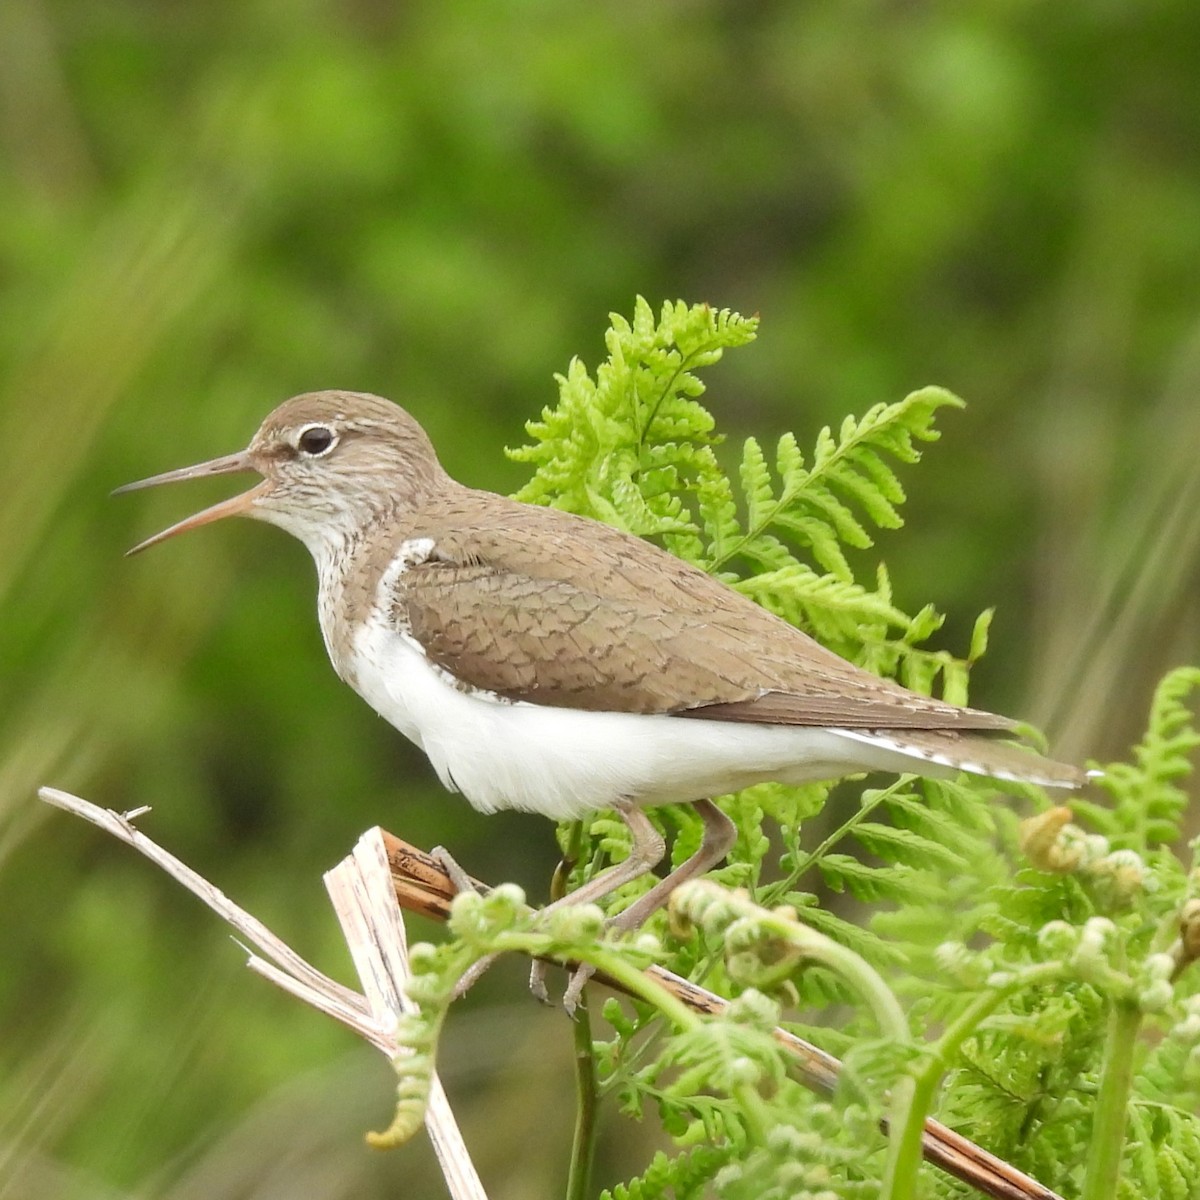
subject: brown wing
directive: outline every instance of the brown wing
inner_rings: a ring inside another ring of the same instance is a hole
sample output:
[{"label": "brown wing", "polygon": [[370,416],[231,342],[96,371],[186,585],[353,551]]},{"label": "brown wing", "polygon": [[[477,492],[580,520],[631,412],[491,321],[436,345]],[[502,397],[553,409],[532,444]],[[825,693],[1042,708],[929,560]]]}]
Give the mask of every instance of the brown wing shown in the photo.
[{"label": "brown wing", "polygon": [[464,492],[457,505],[439,521],[404,535],[433,538],[435,559],[407,569],[396,582],[395,612],[432,660],[464,684],[515,700],[601,711],[674,714],[736,721],[871,728],[1010,729],[1008,719],[925,698],[853,666],[728,587],[646,542],[563,512],[515,504],[479,506],[476,493]]}]

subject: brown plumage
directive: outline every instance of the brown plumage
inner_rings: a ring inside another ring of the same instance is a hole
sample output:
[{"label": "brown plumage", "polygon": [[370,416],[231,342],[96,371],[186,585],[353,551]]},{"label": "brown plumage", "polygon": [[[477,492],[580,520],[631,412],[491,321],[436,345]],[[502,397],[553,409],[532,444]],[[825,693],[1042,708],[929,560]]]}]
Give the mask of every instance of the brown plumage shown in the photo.
[{"label": "brown plumage", "polygon": [[404,572],[393,595],[393,616],[406,624],[431,660],[468,685],[516,700],[591,710],[704,716],[714,719],[809,725],[992,730],[1012,728],[1005,718],[927,698],[857,668],[739,593],[659,548],[584,518],[461,489],[433,514],[406,523],[394,541],[431,537],[438,557]]}]

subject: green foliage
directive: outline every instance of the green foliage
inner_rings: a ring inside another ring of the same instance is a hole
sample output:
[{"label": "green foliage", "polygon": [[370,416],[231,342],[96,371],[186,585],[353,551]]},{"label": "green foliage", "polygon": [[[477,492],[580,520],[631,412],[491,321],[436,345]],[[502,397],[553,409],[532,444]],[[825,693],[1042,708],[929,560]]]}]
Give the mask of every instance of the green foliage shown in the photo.
[{"label": "green foliage", "polygon": [[[837,432],[821,429],[810,463],[791,433],[778,439],[773,470],[756,438],[743,443],[736,486],[718,464],[713,416],[698,403],[705,387],[695,373],[754,339],[757,321],[703,305],[664,304],[657,321],[648,302],[638,297],[632,323],[615,314],[607,337],[608,357],[592,377],[578,358],[559,379],[559,403],[526,427],[534,442],[508,454],[537,468],[516,498],[585,514],[641,536],[660,537],[673,552],[718,576],[851,659],[928,693],[939,677],[949,699],[966,700],[966,662],[920,646],[943,624],[931,605],[910,616],[895,606],[887,570],[880,564],[870,587],[857,582],[845,551],[874,545],[867,527],[898,528],[904,491],[889,460],[910,465],[920,460],[918,443],[936,441],[935,414],[963,402],[940,388],[926,388],[897,403],[876,405],[862,419],[846,418]],[[987,615],[977,625],[971,656],[983,653]]]},{"label": "green foliage", "polygon": [[[509,904],[506,919],[465,936],[461,905],[482,913],[489,902],[460,897],[446,967],[436,970],[425,1031],[438,1025],[463,945],[475,956],[513,948],[596,963],[633,987],[638,1003],[604,1007],[610,1033],[592,1045],[601,1090],[633,1119],[653,1111],[681,1149],[675,1157],[659,1153],[643,1176],[607,1194],[617,1197],[691,1196],[705,1170],[718,1197],[966,1195],[965,1186],[918,1169],[921,1130],[938,1094],[937,1115],[1062,1194],[1110,1195],[1183,1195],[1200,1168],[1200,1118],[1187,1110],[1200,1096],[1200,993],[1192,995],[1187,968],[1200,952],[1200,879],[1174,856],[1187,798],[1181,786],[1200,736],[1183,701],[1200,676],[1190,667],[1168,675],[1155,696],[1147,732],[1130,763],[1110,765],[1097,781],[1113,805],[1077,804],[1092,833],[1031,787],[1015,788],[1040,812],[1020,825],[993,784],[982,780],[914,781],[863,790],[857,808],[810,850],[803,826],[829,800],[830,788],[765,785],[722,801],[739,828],[739,846],[713,878],[676,889],[669,930],[663,914],[632,944],[603,937],[597,910],[563,910],[544,926]],[[560,383],[560,405],[529,427],[537,442],[519,455],[538,467],[523,496],[568,507],[655,536],[790,617],[853,645],[857,657],[930,687],[937,672],[961,697],[970,660],[983,651],[987,617],[978,622],[967,660],[917,648],[940,624],[928,608],[911,618],[838,607],[853,582],[847,553],[870,545],[864,522],[894,528],[903,492],[884,456],[912,463],[938,409],[958,402],[933,388],[820,433],[810,467],[789,435],[780,442],[775,484],[755,441],[744,447],[739,488],[720,472],[695,370],[748,340],[754,328],[731,313],[667,304],[656,324],[642,300],[631,324],[614,317],[607,362],[592,380],[577,361]],[[785,1003],[797,1011],[791,1025],[843,1055],[844,1065],[832,1106],[805,1093],[775,1032]],[[648,955],[732,998],[722,1015],[702,1022],[636,973]],[[629,848],[624,824],[602,814],[560,835],[576,857],[575,884]],[[869,912],[866,924],[824,906],[818,887],[850,893]],[[687,811],[674,817],[677,862],[695,848],[698,820]],[[1106,1153],[1126,1146],[1119,1193]],[[833,1004],[839,1013],[836,1032],[813,1020]],[[781,829],[783,850],[772,870],[771,823]],[[613,900],[614,911],[649,885],[644,879]],[[885,1116],[891,1130],[885,1150],[877,1130]],[[887,593],[882,568],[872,602]]]},{"label": "green foliage", "polygon": [[1190,754],[1200,743],[1186,700],[1190,693],[1200,688],[1200,668],[1181,668],[1171,671],[1157,686],[1151,705],[1148,728],[1142,741],[1133,750],[1133,762],[1108,764],[1100,784],[1113,800],[1110,808],[1094,805],[1075,805],[1078,812],[1086,813],[1091,824],[1116,846],[1144,853],[1175,843],[1180,835],[1180,826],[1189,798],[1178,782],[1191,774]]},{"label": "green foliage", "polygon": [[695,1146],[672,1158],[660,1150],[641,1176],[601,1193],[599,1200],[689,1200],[707,1195],[714,1175],[725,1165],[735,1152],[733,1147],[727,1146]]},{"label": "green foliage", "polygon": [[557,376],[560,403],[526,426],[535,444],[508,452],[513,459],[535,465],[536,473],[515,497],[531,503],[546,503],[605,521],[640,535],[693,532],[694,524],[685,517],[680,490],[700,487],[715,471],[712,454],[714,419],[696,400],[705,390],[695,371],[718,362],[726,350],[752,342],[758,321],[704,306],[666,305],[657,323],[650,305],[639,296],[632,323],[614,313],[606,341],[610,355],[592,380],[581,360],[573,359],[565,376]]}]

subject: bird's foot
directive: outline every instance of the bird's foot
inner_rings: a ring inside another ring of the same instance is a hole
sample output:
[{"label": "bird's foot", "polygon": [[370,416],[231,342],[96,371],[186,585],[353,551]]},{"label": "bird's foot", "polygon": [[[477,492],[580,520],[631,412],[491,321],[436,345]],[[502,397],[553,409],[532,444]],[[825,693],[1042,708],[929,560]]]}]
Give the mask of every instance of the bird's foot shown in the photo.
[{"label": "bird's foot", "polygon": [[546,974],[547,962],[540,959],[534,959],[531,965],[529,980],[530,991],[536,1000],[543,1004],[549,1005],[553,1004],[549,995],[546,982]]},{"label": "bird's foot", "polygon": [[583,998],[584,989],[594,973],[595,968],[588,964],[579,964],[572,973],[571,977],[562,999],[563,1007],[569,1017],[574,1018],[576,1010]]},{"label": "bird's foot", "polygon": [[[487,889],[472,879],[462,867],[444,847],[435,846],[429,854],[442,868],[452,883],[456,895],[471,892],[479,894],[486,893]],[[452,995],[452,1000],[457,1001],[475,984],[497,959],[500,955],[492,954],[477,961],[461,976],[455,985]]]},{"label": "bird's foot", "polygon": [[[595,968],[586,964],[575,966],[562,999],[562,1006],[569,1017],[573,1017],[582,999],[584,988],[594,973]],[[529,985],[531,993],[541,1003],[552,1006],[554,1002],[550,998],[546,983],[546,970],[548,963],[544,960],[534,960],[531,968]]]},{"label": "bird's foot", "polygon": [[[581,999],[584,987],[594,973],[594,967],[584,964],[574,968],[561,1002],[568,1016],[573,1017]],[[554,1002],[550,997],[546,982],[546,969],[549,964],[547,960],[535,959],[531,967],[529,983],[530,990],[535,999],[549,1006],[553,1006]]]},{"label": "bird's foot", "polygon": [[[571,972],[567,987],[562,997],[562,1005],[568,1016],[573,1017],[582,997],[584,988],[595,973],[595,967],[588,964],[578,964],[573,968],[567,967]],[[549,960],[535,959],[530,968],[529,987],[532,994],[538,1001],[552,1007],[554,1002],[550,997],[546,982],[547,968],[550,964]]]}]

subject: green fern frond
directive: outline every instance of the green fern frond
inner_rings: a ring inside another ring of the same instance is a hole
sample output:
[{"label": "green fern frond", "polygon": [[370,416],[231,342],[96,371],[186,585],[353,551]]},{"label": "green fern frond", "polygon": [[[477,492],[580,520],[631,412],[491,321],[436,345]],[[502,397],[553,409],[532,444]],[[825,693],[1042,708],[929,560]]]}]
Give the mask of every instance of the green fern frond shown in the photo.
[{"label": "green fern frond", "polygon": [[864,1110],[852,1121],[847,1121],[845,1108],[799,1095],[787,1095],[788,1102],[764,1145],[754,1147],[715,1175],[710,1193],[718,1200],[822,1200],[827,1197],[843,1200],[873,1200],[878,1196],[883,1140]]},{"label": "green fern frond", "polygon": [[526,426],[533,443],[508,452],[512,459],[535,466],[535,474],[516,496],[523,501],[547,504],[597,518],[643,536],[694,534],[694,521],[684,516],[679,494],[715,469],[709,448],[715,441],[713,417],[697,402],[705,388],[695,372],[720,360],[725,350],[747,344],[755,335],[757,320],[703,305],[664,304],[657,322],[647,301],[638,297],[632,323],[615,313],[606,340],[609,355],[592,379],[580,359],[573,359],[564,376],[558,376],[559,403]]},{"label": "green fern frond", "polygon": [[898,527],[905,494],[891,463],[912,464],[920,458],[920,444],[936,440],[935,415],[940,408],[961,406],[961,400],[938,388],[926,388],[898,402],[873,406],[862,418],[847,418],[835,434],[828,426],[818,434],[810,464],[790,432],[778,440],[772,466],[757,439],[744,443],[738,470],[740,493],[722,470],[713,449],[719,441],[711,414],[697,401],[705,387],[696,373],[754,338],[758,321],[703,305],[664,304],[658,317],[640,297],[631,322],[615,314],[606,341],[609,355],[592,377],[577,358],[559,380],[559,403],[526,426],[532,443],[507,453],[536,469],[516,498],[591,516],[641,536],[659,538],[669,550],[718,576],[852,660],[927,693],[938,685],[956,701],[965,701],[966,664],[953,656],[920,647],[942,622],[931,607],[911,618],[893,603],[887,573],[879,566],[872,589],[856,582],[845,550],[871,547],[871,529]]},{"label": "green fern frond", "polygon": [[922,835],[910,829],[873,822],[865,822],[854,827],[853,837],[865,850],[895,864],[921,869],[930,868],[961,872],[968,865],[962,856],[936,840]]},{"label": "green fern frond", "polygon": [[787,527],[797,545],[808,547],[828,571],[845,581],[853,577],[838,547],[841,543],[861,549],[873,544],[862,517],[882,529],[895,528],[902,524],[898,509],[906,494],[884,456],[913,464],[921,457],[916,442],[937,440],[934,415],[942,406],[962,407],[962,401],[940,388],[926,388],[897,403],[875,405],[862,419],[845,418],[836,437],[827,426],[818,435],[811,468],[807,466],[793,434],[782,436],[776,450],[777,493],[758,442],[751,439],[745,445],[741,474],[747,498],[747,521],[742,535],[707,561],[709,570],[719,571],[738,556],[761,557],[761,544],[772,528]]},{"label": "green fern frond", "polygon": [[[1035,870],[1019,843],[1017,810],[1046,809],[1038,790],[967,781],[902,781],[863,796],[839,827],[814,839],[803,826],[826,805],[831,787],[763,784],[720,802],[738,826],[739,846],[716,877],[728,887],[745,887],[759,906],[792,905],[806,924],[871,964],[906,1003],[909,1027],[933,1045],[967,1015],[975,1024],[945,1051],[955,1070],[943,1083],[939,1116],[1064,1194],[1078,1194],[1095,1100],[1107,1005],[1115,994],[1144,996],[1148,1046],[1137,1065],[1125,1193],[1192,1197],[1200,1168],[1200,1124],[1187,1109],[1200,1097],[1200,1051],[1166,1030],[1193,1031],[1184,970],[1164,997],[1163,959],[1179,933],[1179,907],[1200,889],[1173,853],[1187,800],[1181,785],[1200,737],[1185,702],[1200,682],[1200,668],[1169,675],[1156,694],[1147,734],[1130,764],[1108,768],[1111,810],[1081,798],[1074,807],[1098,832],[1087,853],[1126,875],[1123,892],[1066,862]],[[748,438],[725,472],[713,418],[700,403],[702,369],[754,338],[756,322],[701,306],[666,304],[657,314],[640,298],[630,321],[614,316],[605,360],[592,376],[578,359],[559,377],[559,402],[527,427],[532,442],[511,455],[535,469],[519,498],[583,513],[660,542],[856,663],[919,691],[966,703],[969,668],[985,650],[991,612],[978,616],[965,657],[929,646],[943,619],[931,605],[912,611],[897,601],[882,563],[863,574],[860,565],[879,531],[897,528],[906,496],[899,476],[937,436],[936,413],[961,403],[948,393],[929,388],[820,431],[809,454],[791,433],[770,444]],[[803,1160],[825,1171],[829,1189],[848,1198],[876,1192],[874,1114],[856,1131],[845,1107],[831,1110],[796,1096],[766,1032],[718,1023],[681,1040],[663,1035],[649,1003],[612,1010],[613,1038],[595,1048],[604,1088],[633,1116],[653,1110],[679,1146],[707,1139],[716,1158],[658,1156],[643,1177],[607,1194],[614,1200],[692,1196],[692,1164],[717,1173],[708,1192],[724,1200],[776,1195],[788,1167],[787,1130],[804,1129]],[[838,1005],[838,1028],[823,1043],[848,1054],[868,1100],[891,1068],[861,1047],[876,1029],[857,995],[828,963],[761,978],[817,1021],[824,1006]],[[671,940],[671,967],[728,994],[751,977],[711,931]],[[625,824],[603,815],[589,821],[581,869],[593,871],[629,852]],[[675,818],[674,864],[698,846],[703,825],[690,810]],[[1093,917],[1110,932],[1112,945],[1075,962],[1071,948]],[[848,893],[871,913],[866,925],[822,908],[822,889]],[[966,1195],[958,1184],[927,1175],[929,1195]],[[648,876],[613,898],[617,907],[652,884]],[[730,1095],[739,1077],[767,1083]],[[754,1132],[780,1129],[778,1146]]]},{"label": "green fern frond", "polygon": [[731,1020],[719,1019],[700,1024],[695,1029],[678,1035],[671,1040],[664,1053],[663,1063],[681,1068],[667,1089],[667,1094],[682,1101],[709,1090],[732,1093],[745,1084],[747,1076],[768,1081],[770,1087],[777,1088],[782,1082],[787,1066],[777,1042],[767,1030],[749,1028]]},{"label": "green fern frond", "polygon": [[1142,742],[1133,749],[1134,762],[1109,764],[1097,784],[1113,797],[1114,805],[1110,810],[1086,803],[1077,807],[1091,818],[1094,825],[1118,845],[1143,852],[1158,845],[1170,845],[1179,839],[1182,819],[1188,804],[1188,794],[1178,785],[1194,771],[1190,755],[1200,744],[1200,733],[1186,701],[1191,693],[1200,688],[1200,667],[1180,667],[1168,673],[1158,685],[1152,701],[1148,727]]},{"label": "green fern frond", "polygon": [[775,824],[787,827],[800,825],[823,810],[830,789],[828,784],[812,784],[800,786],[791,786],[775,783],[764,783],[746,789],[739,795],[760,809],[766,818]]},{"label": "green fern frond", "polygon": [[[907,957],[903,948],[881,938],[869,928],[841,917],[825,908],[810,905],[800,908],[800,919],[806,924],[850,949],[878,969],[901,966]],[[855,882],[867,890],[877,890],[892,898],[907,885],[895,883],[893,873],[909,880],[915,874],[907,868],[866,868],[859,874],[854,868],[846,867],[846,872],[855,870]],[[881,873],[883,878],[868,881],[867,876],[871,873]],[[855,862],[847,857],[844,864]],[[844,874],[840,877],[844,882],[848,876]],[[795,899],[789,895],[788,899],[791,903]],[[854,890],[847,884],[847,890]]]},{"label": "green fern frond", "polygon": [[1199,1186],[1195,1173],[1195,1163],[1200,1160],[1200,1118],[1176,1106],[1133,1102],[1128,1113],[1129,1126],[1122,1183],[1132,1195],[1161,1197],[1165,1200],[1195,1200]]},{"label": "green fern frond", "polygon": [[981,839],[980,845],[990,845],[996,834],[999,814],[987,791],[981,788],[979,781],[962,782],[954,780],[920,780],[919,795],[913,791],[901,791],[892,802],[903,811],[914,805],[942,815],[961,833],[969,831]]},{"label": "green fern frond", "polygon": [[1052,875],[1030,869],[1020,869],[1011,880],[992,889],[989,895],[991,906],[980,928],[1002,944],[1026,948],[1030,945],[1041,927],[1053,920],[1064,920],[1078,926],[1096,913],[1095,905],[1078,879],[1072,875]]},{"label": "green fern frond", "polygon": [[1151,1048],[1138,1070],[1136,1091],[1139,1096],[1149,1103],[1181,1109],[1195,1113],[1200,1111],[1200,1072],[1197,1067],[1200,1056],[1193,1032],[1186,1023],[1181,1022]]},{"label": "green fern frond", "polygon": [[655,1154],[646,1170],[641,1176],[601,1192],[598,1200],[689,1200],[703,1196],[717,1171],[735,1155],[736,1147],[726,1144],[717,1146],[703,1145],[695,1146],[673,1157],[660,1150]]},{"label": "green fern frond", "polygon": [[928,884],[922,872],[910,866],[898,863],[891,863],[881,866],[869,865],[847,854],[831,854],[824,855],[817,865],[824,881],[835,892],[848,892],[860,901],[874,905],[882,903],[918,904],[927,893]]},{"label": "green fern frond", "polygon": [[[924,794],[919,796],[914,792],[899,792],[891,797],[887,804],[889,815],[898,826],[920,835],[927,841],[932,841],[954,856],[948,863],[953,869],[953,863],[958,862],[960,870],[965,868],[967,861],[980,853],[983,847],[979,835],[979,829],[963,823],[960,817],[932,806]],[[937,859],[923,858],[919,865],[928,865]]]}]

